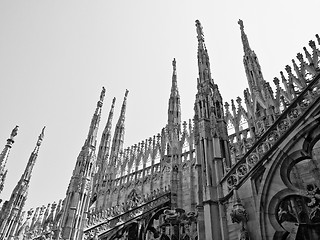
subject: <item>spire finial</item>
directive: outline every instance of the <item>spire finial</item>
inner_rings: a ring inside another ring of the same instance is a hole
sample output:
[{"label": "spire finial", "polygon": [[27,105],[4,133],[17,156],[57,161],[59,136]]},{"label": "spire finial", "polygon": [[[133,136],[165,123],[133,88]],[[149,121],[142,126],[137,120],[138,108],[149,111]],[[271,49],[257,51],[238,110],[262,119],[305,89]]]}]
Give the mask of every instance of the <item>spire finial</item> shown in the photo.
[{"label": "spire finial", "polygon": [[199,20],[194,21],[196,22],[197,32],[197,37],[199,42],[204,42],[204,38],[203,29]]},{"label": "spire finial", "polygon": [[120,115],[120,117],[118,121],[118,124],[120,124],[120,122],[124,123],[125,114],[126,110],[127,103],[127,99],[129,91],[130,90],[126,89],[126,92],[125,92],[122,104]]},{"label": "spire finial", "polygon": [[172,62],[173,69],[172,80],[171,93],[170,97],[179,97],[179,94],[177,84],[177,79],[176,66],[176,62],[175,57]]},{"label": "spire finial", "polygon": [[103,86],[102,89],[100,96],[100,101],[103,102],[105,95],[106,90]]},{"label": "spire finial", "polygon": [[96,113],[98,113],[99,109],[101,110],[100,108],[102,107],[104,98],[105,96],[106,90],[103,86],[100,94],[99,102],[98,100],[97,104]]},{"label": "spire finial", "polygon": [[244,27],[243,22],[240,18],[238,21],[238,23],[240,26],[241,31],[244,31]]},{"label": "spire finial", "polygon": [[17,134],[19,126],[17,124],[14,129],[12,131],[10,137],[10,138],[12,141]]},{"label": "spire finial", "polygon": [[126,89],[124,98],[121,110],[120,117],[119,121],[123,119],[124,120],[125,113],[126,109],[126,105],[127,97],[129,92],[128,89]]},{"label": "spire finial", "polygon": [[176,71],[176,62],[175,57],[172,62],[173,70]]},{"label": "spire finial", "polygon": [[4,183],[6,178],[7,172],[7,170],[5,169],[8,158],[10,151],[11,148],[14,142],[14,139],[17,134],[18,128],[18,126],[16,126],[12,131],[9,138],[7,139],[7,143],[2,151],[1,153],[0,151],[0,193],[1,193],[4,187]]},{"label": "spire finial", "polygon": [[45,125],[42,130],[40,136],[39,134],[38,140],[36,145],[39,146],[40,146],[44,137],[44,135]]},{"label": "spire finial", "polygon": [[247,36],[244,31],[244,25],[242,20],[240,18],[238,21],[239,26],[240,24],[241,36],[243,45],[244,51],[245,52],[252,50],[250,48],[249,42]]}]

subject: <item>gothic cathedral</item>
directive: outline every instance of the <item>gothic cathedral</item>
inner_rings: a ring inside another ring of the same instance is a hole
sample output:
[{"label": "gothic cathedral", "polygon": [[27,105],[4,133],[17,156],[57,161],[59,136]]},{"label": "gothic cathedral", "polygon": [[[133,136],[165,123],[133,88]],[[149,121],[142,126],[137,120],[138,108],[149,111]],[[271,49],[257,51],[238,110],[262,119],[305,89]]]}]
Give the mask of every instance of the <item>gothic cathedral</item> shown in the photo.
[{"label": "gothic cathedral", "polygon": [[[126,90],[114,132],[111,132],[115,102],[113,98],[106,125],[99,143],[96,139],[106,91],[103,87],[93,115],[86,140],[78,156],[64,199],[42,207],[25,211],[24,206],[27,196],[31,174],[44,134],[43,129],[30,156],[24,172],[8,200],[3,203],[0,213],[0,240],[60,239],[69,240],[121,240],[197,240],[272,240],[320,240],[320,49],[320,38],[316,34],[316,41],[309,41],[309,47],[297,54],[297,59],[273,80],[273,86],[264,79],[257,56],[251,48],[241,20],[239,22],[244,53],[243,61],[249,88],[244,90],[243,100],[239,97],[230,103],[225,103],[213,78],[201,23],[197,19],[196,28],[198,44],[197,56],[198,66],[197,91],[194,106],[194,118],[187,121],[181,121],[180,97],[178,89],[177,68],[176,59],[172,60],[172,83],[168,106],[168,120],[163,129],[153,136],[130,147],[124,148],[125,118],[128,90]],[[4,186],[7,172],[6,163],[18,130],[18,125],[13,130],[0,156],[0,194]]]}]

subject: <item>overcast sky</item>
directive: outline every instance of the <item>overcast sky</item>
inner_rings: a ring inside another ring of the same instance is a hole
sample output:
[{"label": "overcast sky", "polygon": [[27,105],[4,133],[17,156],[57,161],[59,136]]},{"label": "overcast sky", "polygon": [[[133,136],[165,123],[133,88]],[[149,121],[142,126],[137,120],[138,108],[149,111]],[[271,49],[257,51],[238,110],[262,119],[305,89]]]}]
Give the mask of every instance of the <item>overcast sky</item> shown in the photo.
[{"label": "overcast sky", "polygon": [[102,86],[107,89],[98,138],[100,140],[113,97],[117,97],[113,126],[116,124],[125,90],[129,90],[126,119],[125,147],[130,146],[158,133],[166,125],[168,100],[170,93],[173,57],[177,62],[178,83],[181,99],[182,117],[184,121],[193,117],[193,107],[196,91],[197,65],[197,42],[195,26],[196,18],[201,21],[210,58],[212,75],[225,101],[241,96],[247,85],[242,59],[243,55],[238,19],[242,19],[252,48],[258,56],[265,79],[271,82],[297,54],[319,32],[319,1],[185,1],[162,0],[158,1],[110,1],[68,1],[0,0],[0,144],[1,150],[15,125],[20,127],[7,164],[9,170],[4,190],[0,198],[7,200],[23,171],[43,126],[46,126],[46,132],[32,176],[26,208],[44,205],[65,197],[66,190],[77,158],[88,132],[89,126]]}]

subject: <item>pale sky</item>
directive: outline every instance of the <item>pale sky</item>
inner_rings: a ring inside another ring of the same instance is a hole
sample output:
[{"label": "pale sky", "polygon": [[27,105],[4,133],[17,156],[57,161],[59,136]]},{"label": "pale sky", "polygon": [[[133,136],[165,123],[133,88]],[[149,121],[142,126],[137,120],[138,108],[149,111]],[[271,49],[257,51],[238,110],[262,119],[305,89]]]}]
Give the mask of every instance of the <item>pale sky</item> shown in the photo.
[{"label": "pale sky", "polygon": [[315,34],[319,32],[319,17],[320,1],[300,1],[211,1],[155,1],[145,0],[125,1],[97,0],[93,1],[1,0],[0,5],[0,145],[1,151],[15,125],[21,126],[7,163],[8,173],[6,183],[0,198],[7,200],[20,177],[34,148],[42,127],[46,125],[46,132],[32,176],[26,208],[41,206],[64,198],[76,160],[87,135],[90,123],[102,86],[107,89],[100,126],[98,140],[100,140],[113,97],[117,98],[113,126],[116,124],[125,90],[129,89],[126,118],[125,148],[157,134],[165,126],[167,119],[167,109],[171,83],[173,57],[177,62],[178,84],[181,99],[182,119],[187,120],[193,117],[193,107],[196,91],[197,67],[197,42],[195,26],[195,20],[199,19],[202,24],[206,43],[210,58],[212,75],[225,101],[238,96],[243,97],[243,91],[247,84],[242,60],[243,52],[238,21],[242,18],[251,48],[255,50],[262,68],[264,78],[271,82],[296,55],[312,39],[316,41]]}]

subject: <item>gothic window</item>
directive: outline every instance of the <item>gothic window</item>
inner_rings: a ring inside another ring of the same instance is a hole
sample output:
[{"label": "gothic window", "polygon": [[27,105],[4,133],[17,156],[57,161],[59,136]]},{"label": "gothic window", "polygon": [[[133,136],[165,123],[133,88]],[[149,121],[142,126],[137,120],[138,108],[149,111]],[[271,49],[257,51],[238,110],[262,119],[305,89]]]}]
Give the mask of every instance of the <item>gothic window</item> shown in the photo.
[{"label": "gothic window", "polygon": [[152,159],[151,161],[151,156],[150,153],[146,162],[146,167],[152,166],[151,165],[151,163]]},{"label": "gothic window", "polygon": [[288,196],[281,201],[278,206],[277,211],[277,219],[281,226],[291,234],[296,233],[295,239],[309,240],[316,239],[320,239],[320,227],[319,229],[320,221],[320,199],[316,196],[320,196],[320,189],[312,185],[308,185],[308,189],[309,189],[307,197],[303,196],[294,195]]},{"label": "gothic window", "polygon": [[127,164],[124,170],[123,175],[124,176],[126,176],[128,173],[128,166]]},{"label": "gothic window", "polygon": [[154,160],[154,164],[160,163],[160,153],[158,150]]},{"label": "gothic window", "polygon": [[192,153],[185,153],[184,155],[183,153],[182,160],[182,161],[186,161],[190,160],[190,154]]},{"label": "gothic window", "polygon": [[116,178],[120,178],[121,176],[121,172],[119,168],[116,173]]},{"label": "gothic window", "polygon": [[135,164],[132,164],[131,168],[129,172],[130,173],[136,172],[135,171]]},{"label": "gothic window", "polygon": [[216,107],[217,118],[221,118],[222,116],[221,107],[220,109],[220,104],[217,100],[215,106],[216,104],[215,108]]},{"label": "gothic window", "polygon": [[140,160],[138,166],[138,171],[143,169],[143,163],[141,159]]},{"label": "gothic window", "polygon": [[145,176],[152,174],[151,173],[151,168],[147,168],[149,169],[145,169]]},{"label": "gothic window", "polygon": [[154,168],[154,172],[159,172],[160,170],[160,165],[156,165]]},{"label": "gothic window", "polygon": [[249,127],[248,124],[247,120],[245,119],[243,115],[242,114],[240,121],[240,130],[243,130],[248,128]]},{"label": "gothic window", "polygon": [[[291,169],[289,175],[289,179],[292,184],[296,187],[300,189],[307,189],[307,185],[311,184],[316,183],[319,185],[320,181],[320,174],[319,169],[320,165],[320,161],[315,161],[317,160],[309,158],[301,161],[295,164]],[[319,154],[318,157],[320,157]]]},{"label": "gothic window", "polygon": [[292,186],[290,187],[296,190],[294,192],[285,196],[280,200],[275,210],[276,218],[278,222],[286,232],[287,239],[296,239],[307,240],[320,239],[320,173],[319,169],[320,165],[320,140],[313,147],[310,156],[306,155],[306,153],[302,154],[298,154],[299,158],[295,159],[294,157],[288,157],[286,164],[281,166],[285,166],[282,171],[286,183]]},{"label": "gothic window", "polygon": [[228,135],[231,135],[235,133],[235,129],[233,124],[232,123],[230,119],[227,124],[227,127]]},{"label": "gothic window", "polygon": [[247,138],[251,138],[251,132],[249,131],[247,131]]},{"label": "gothic window", "polygon": [[285,109],[284,102],[282,101],[280,101],[279,108],[281,114]]},{"label": "gothic window", "polygon": [[182,147],[182,153],[186,153],[187,152],[190,150],[189,148],[189,144],[186,138],[185,140]]},{"label": "gothic window", "polygon": [[200,100],[199,102],[199,109],[198,107],[199,111],[199,117],[202,118],[203,117],[202,110],[202,105]]}]

